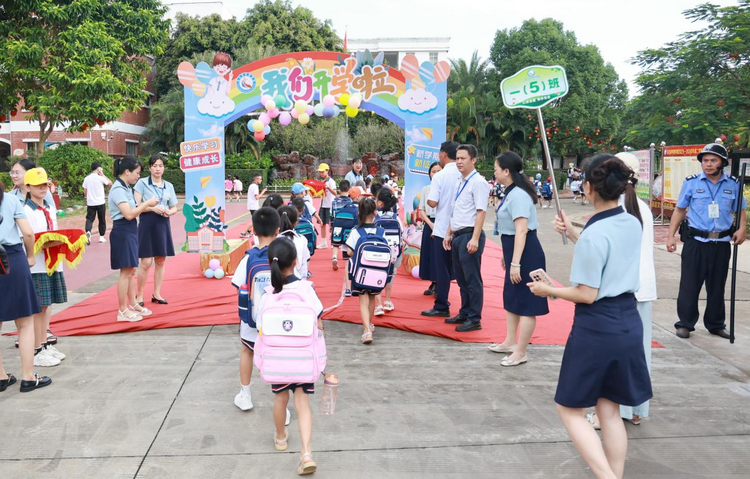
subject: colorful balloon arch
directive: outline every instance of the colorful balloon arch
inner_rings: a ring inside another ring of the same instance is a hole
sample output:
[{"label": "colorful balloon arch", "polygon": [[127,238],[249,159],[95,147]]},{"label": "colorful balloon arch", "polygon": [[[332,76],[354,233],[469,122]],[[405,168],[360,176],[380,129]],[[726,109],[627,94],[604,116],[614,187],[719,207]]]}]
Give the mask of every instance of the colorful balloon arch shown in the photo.
[{"label": "colorful balloon arch", "polygon": [[176,73],[184,86],[185,112],[185,140],[181,145],[180,166],[185,173],[186,201],[183,210],[185,214],[188,251],[217,250],[223,241],[225,200],[224,187],[224,130],[227,125],[256,110],[264,110],[257,119],[250,120],[247,125],[258,141],[263,141],[276,128],[281,128],[296,120],[305,125],[312,116],[332,118],[343,112],[352,117],[363,111],[373,112],[404,128],[405,185],[403,195],[407,216],[419,204],[415,200],[423,187],[429,183],[428,173],[429,165],[438,160],[439,146],[446,138],[446,106],[447,84],[450,68],[447,62],[419,64],[415,55],[404,56],[399,70],[382,65],[382,54],[373,59],[369,51],[363,53],[301,52],[279,55],[260,60],[232,70],[232,58],[226,53],[216,53],[211,66],[204,62],[194,66],[188,62],[181,62]]}]

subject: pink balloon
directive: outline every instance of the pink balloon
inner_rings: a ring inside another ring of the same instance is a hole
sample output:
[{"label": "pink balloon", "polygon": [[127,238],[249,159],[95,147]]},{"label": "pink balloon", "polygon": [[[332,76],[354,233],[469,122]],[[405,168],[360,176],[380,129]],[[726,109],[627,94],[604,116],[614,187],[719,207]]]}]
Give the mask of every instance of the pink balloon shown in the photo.
[{"label": "pink balloon", "polygon": [[308,104],[306,111],[306,112],[308,116],[312,116],[314,113],[314,107],[309,105]]},{"label": "pink balloon", "polygon": [[268,101],[272,99],[271,95],[265,94],[261,96],[261,105],[265,105]]},{"label": "pink balloon", "polygon": [[327,95],[323,98],[323,102],[324,106],[326,106],[330,107],[334,106],[335,100],[333,96],[331,95]]},{"label": "pink balloon", "polygon": [[292,119],[290,113],[285,111],[286,112],[281,112],[279,118],[279,122],[282,126],[286,126],[290,124]]},{"label": "pink balloon", "polygon": [[271,120],[271,117],[266,113],[261,113],[258,119],[265,125],[269,125]]},{"label": "pink balloon", "polygon": [[274,119],[278,117],[280,113],[280,111],[278,108],[274,108],[273,110],[269,112],[269,116]]},{"label": "pink balloon", "polygon": [[299,114],[296,109],[292,109],[290,113],[290,114],[292,118],[297,119],[299,116]]}]

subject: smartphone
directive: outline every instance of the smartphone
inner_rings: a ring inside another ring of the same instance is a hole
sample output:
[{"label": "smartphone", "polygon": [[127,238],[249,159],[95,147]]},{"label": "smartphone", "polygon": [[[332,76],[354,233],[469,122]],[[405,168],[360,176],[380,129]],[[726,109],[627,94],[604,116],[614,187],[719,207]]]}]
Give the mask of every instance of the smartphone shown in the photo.
[{"label": "smartphone", "polygon": [[[550,286],[555,286],[551,279],[546,272],[542,269],[538,269],[530,272],[530,276],[533,281],[541,281],[545,283]],[[554,300],[558,297],[554,296],[549,296],[549,300]]]}]

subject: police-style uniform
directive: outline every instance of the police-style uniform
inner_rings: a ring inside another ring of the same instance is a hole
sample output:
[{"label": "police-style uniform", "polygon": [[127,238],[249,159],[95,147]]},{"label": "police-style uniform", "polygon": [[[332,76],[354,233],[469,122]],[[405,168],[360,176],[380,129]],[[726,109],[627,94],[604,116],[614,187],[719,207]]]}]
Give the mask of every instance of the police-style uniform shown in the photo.
[{"label": "police-style uniform", "polygon": [[[731,253],[730,243],[733,232],[733,214],[736,210],[738,200],[742,200],[742,210],[747,207],[737,178],[722,173],[715,185],[704,172],[686,178],[682,186],[676,207],[687,208],[686,223],[681,224],[681,238],[684,243],[681,260],[681,275],[677,305],[678,322],[674,323],[675,328],[686,328],[690,331],[694,330],[699,317],[698,304],[699,295],[704,282],[706,286],[707,303],[703,318],[705,326],[709,332],[715,333],[725,329],[725,310],[724,293]],[[722,157],[727,165],[727,152],[720,144],[708,144],[698,156],[699,162],[702,155],[709,153]]]},{"label": "police-style uniform", "polygon": [[[138,253],[138,258],[166,257],[175,255],[170,222],[170,218],[154,212],[144,212],[139,216],[138,235],[139,248]],[[159,201],[159,206],[167,210],[172,207],[176,206],[178,202],[174,188],[170,182],[163,180],[161,186],[155,185],[150,175],[149,177],[140,179],[133,189],[140,194],[142,203],[156,196]]]},{"label": "police-style uniform", "polygon": [[16,219],[26,219],[22,204],[16,196],[4,194],[0,202],[0,243],[8,254],[9,270],[8,274],[0,275],[0,288],[2,299],[0,303],[0,322],[11,321],[40,313],[41,309],[35,291],[29,266],[26,257],[19,230],[16,223]]},{"label": "police-style uniform", "polygon": [[134,268],[138,266],[138,226],[137,219],[127,220],[121,212],[118,205],[127,202],[132,210],[136,208],[136,203],[133,190],[122,179],[117,178],[110,190],[108,201],[108,210],[114,225],[110,234],[110,255],[111,269],[116,270],[124,268]]}]

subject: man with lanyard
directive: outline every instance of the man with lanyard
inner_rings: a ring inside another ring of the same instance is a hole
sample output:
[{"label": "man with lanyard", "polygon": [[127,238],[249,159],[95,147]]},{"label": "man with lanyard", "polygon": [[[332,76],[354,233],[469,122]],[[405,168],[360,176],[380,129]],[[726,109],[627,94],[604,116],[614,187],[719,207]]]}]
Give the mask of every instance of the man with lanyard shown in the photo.
[{"label": "man with lanyard", "polygon": [[481,257],[485,244],[485,236],[483,228],[488,203],[489,185],[484,177],[475,170],[477,151],[474,145],[460,145],[456,155],[456,166],[461,175],[457,185],[452,213],[447,233],[443,241],[443,248],[451,251],[455,276],[461,292],[461,309],[455,317],[446,319],[445,323],[458,324],[455,331],[464,332],[482,329],[481,318],[483,303],[483,283],[481,275]]},{"label": "man with lanyard", "polygon": [[352,170],[345,175],[345,179],[349,182],[351,186],[355,186],[358,181],[364,181],[362,173],[363,164],[361,158],[355,158],[352,162]]},{"label": "man with lanyard", "polygon": [[[724,174],[722,170],[729,164],[727,150],[720,144],[713,143],[705,146],[698,156],[703,172],[685,178],[670,224],[667,248],[669,252],[676,252],[675,234],[679,226],[684,244],[681,262],[681,276],[677,304],[678,321],[675,325],[677,337],[688,339],[699,317],[698,298],[704,281],[706,285],[707,303],[703,318],[705,326],[711,334],[730,339],[725,327],[725,310],[724,293],[731,253],[730,240],[739,245],[746,240],[746,205],[738,179]],[[733,228],[733,213],[736,209],[737,201],[742,201],[742,211],[737,232]]]},{"label": "man with lanyard", "polygon": [[427,203],[432,208],[436,208],[436,212],[432,237],[435,272],[435,299],[433,308],[421,312],[423,316],[440,317],[450,317],[448,297],[450,289],[450,283],[453,278],[452,256],[450,251],[446,250],[443,245],[443,241],[446,236],[450,221],[451,213],[455,199],[455,194],[460,174],[455,164],[458,143],[451,141],[447,141],[441,144],[439,155],[439,160],[443,169],[433,177]]}]

